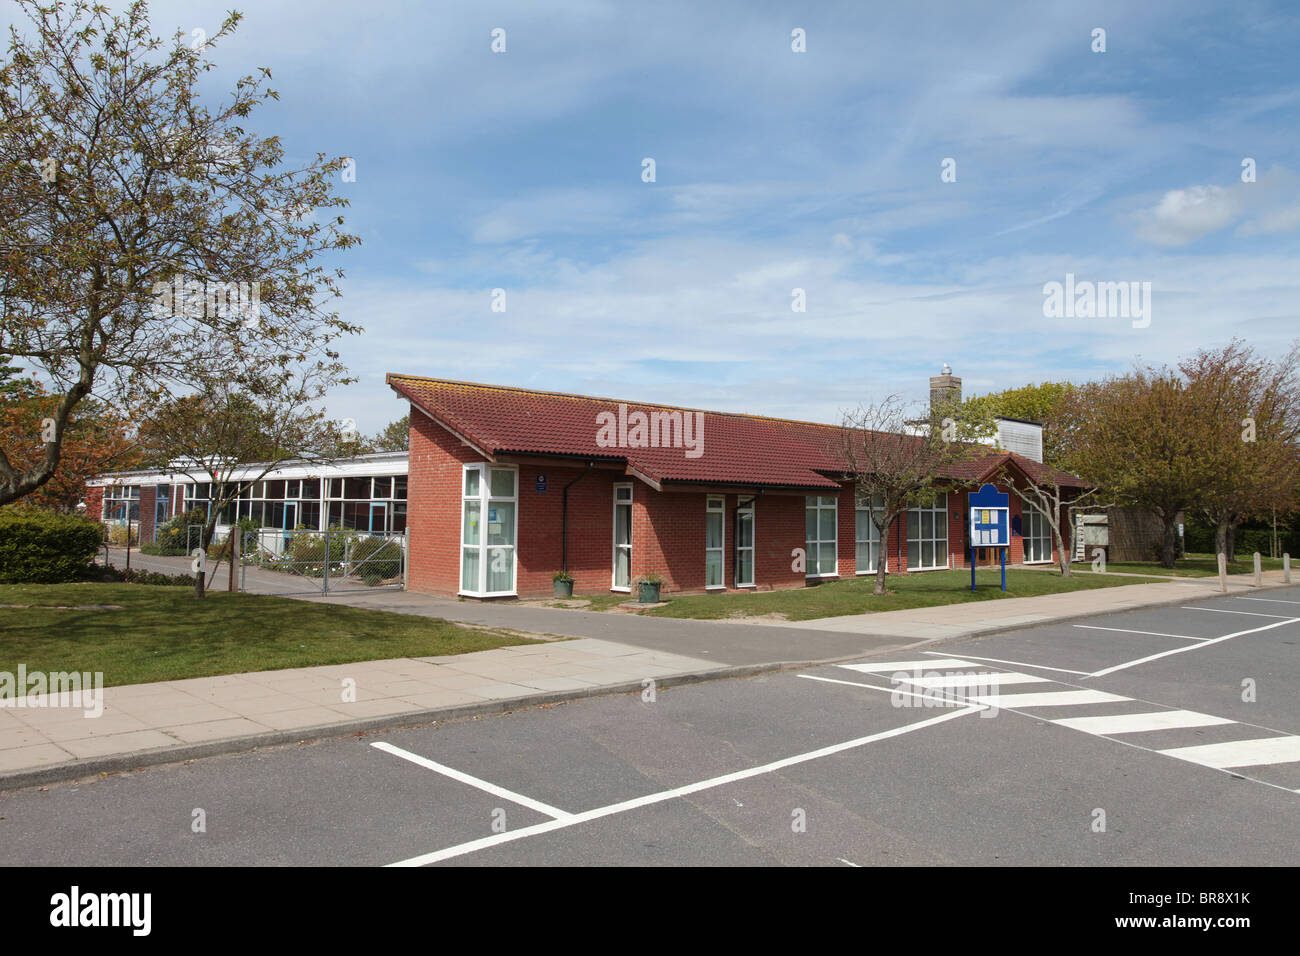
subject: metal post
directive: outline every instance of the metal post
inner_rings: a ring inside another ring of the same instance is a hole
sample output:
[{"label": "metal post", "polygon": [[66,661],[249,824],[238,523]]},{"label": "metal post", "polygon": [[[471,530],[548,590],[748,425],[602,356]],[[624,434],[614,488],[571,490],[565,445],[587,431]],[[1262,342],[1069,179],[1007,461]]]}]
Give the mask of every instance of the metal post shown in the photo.
[{"label": "metal post", "polygon": [[1260,552],[1254,552],[1253,557],[1254,581],[1254,586],[1258,587],[1262,586],[1262,560]]},{"label": "metal post", "polygon": [[973,593],[976,589],[975,576],[975,550],[973,544],[969,550],[969,560],[971,572],[971,584],[970,589]]},{"label": "metal post", "polygon": [[235,589],[234,582],[234,575],[235,563],[238,559],[238,553],[240,549],[241,539],[241,530],[237,524],[231,528],[229,533],[230,547],[230,562],[228,584],[228,591],[233,593]]},{"label": "metal post", "polygon": [[1221,592],[1226,592],[1227,588],[1226,565],[1226,554],[1220,551],[1217,555],[1219,578]]},{"label": "metal post", "polygon": [[1284,553],[1282,557],[1283,565],[1283,579],[1284,583],[1289,584],[1291,583],[1291,574],[1290,557],[1289,553]]},{"label": "metal post", "polygon": [[1001,589],[1004,593],[1006,590],[1006,553],[1008,549],[1005,547],[1000,550],[1001,572]]},{"label": "metal post", "polygon": [[322,594],[327,594],[329,589],[329,576],[331,557],[331,553],[330,530],[324,531],[324,556],[322,586]]}]

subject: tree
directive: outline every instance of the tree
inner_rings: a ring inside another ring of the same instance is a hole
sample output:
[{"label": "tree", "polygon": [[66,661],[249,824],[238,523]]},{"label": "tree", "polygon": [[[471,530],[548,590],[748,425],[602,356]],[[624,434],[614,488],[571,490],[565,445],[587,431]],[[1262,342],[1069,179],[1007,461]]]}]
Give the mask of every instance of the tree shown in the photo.
[{"label": "tree", "polygon": [[1177,522],[1180,514],[1202,501],[1214,477],[1213,439],[1208,428],[1202,394],[1190,388],[1176,372],[1167,368],[1138,367],[1130,373],[1072,388],[1063,398],[1058,417],[1070,442],[1065,458],[1066,469],[1096,484],[1117,504],[1144,508],[1155,514],[1163,525],[1162,567],[1174,568],[1178,546]]},{"label": "tree", "polygon": [[1234,557],[1234,531],[1241,521],[1269,516],[1275,508],[1284,512],[1294,507],[1296,486],[1300,479],[1296,443],[1300,433],[1300,342],[1278,361],[1267,360],[1238,339],[1219,349],[1201,350],[1178,366],[1202,410],[1202,429],[1210,443],[1211,475],[1207,486],[1194,508],[1196,514],[1215,529],[1214,551]]},{"label": "tree", "polygon": [[[202,391],[162,403],[139,428],[146,463],[209,485],[209,513],[198,544],[206,552],[221,513],[255,483],[286,460],[310,457],[326,460],[356,453],[339,423],[328,420],[312,403],[320,398],[327,383],[308,376],[305,380],[283,373],[291,381],[269,382],[256,375],[237,385],[217,376],[206,382]],[[204,597],[207,586],[203,574],[195,574],[196,597]],[[255,464],[254,472],[236,480],[235,472]],[[211,569],[214,578],[221,560]]]},{"label": "tree", "polygon": [[[128,433],[129,423],[113,412],[107,404],[94,398],[87,398],[80,403],[68,420],[59,469],[48,481],[24,499],[22,503],[64,512],[73,512],[84,496],[86,481],[106,470],[130,468],[136,463],[134,442]],[[19,469],[30,467],[44,455],[43,434],[49,429],[57,400],[34,378],[18,375],[22,368],[6,365],[6,356],[0,356],[0,447],[9,448],[11,459]]]},{"label": "tree", "polygon": [[963,413],[970,422],[985,422],[990,434],[996,434],[993,417],[1001,416],[1043,423],[1043,459],[1046,464],[1059,467],[1065,456],[1068,439],[1059,415],[1063,400],[1074,386],[1067,382],[1043,382],[969,398],[963,402]]},{"label": "tree", "polygon": [[1027,475],[1028,482],[1017,482],[1013,474],[1004,468],[998,475],[993,483],[1016,495],[1024,505],[1035,508],[1042,514],[1050,527],[1062,577],[1072,577],[1071,556],[1066,547],[1061,525],[1061,517],[1066,503],[1077,504],[1083,499],[1095,493],[1095,488],[1084,489],[1070,477],[1049,466],[1044,466]]},{"label": "tree", "polygon": [[951,477],[955,464],[988,450],[972,443],[979,424],[966,419],[955,402],[931,409],[926,418],[919,418],[895,395],[875,405],[863,406],[844,415],[840,435],[840,452],[847,466],[847,476],[855,481],[855,498],[858,506],[866,509],[882,541],[882,554],[877,566],[874,594],[884,595],[887,565],[883,544],[894,521],[909,508],[911,499],[934,492],[936,483]]},{"label": "tree", "polygon": [[408,451],[410,419],[409,413],[401,418],[390,423],[372,438],[371,444],[375,451],[384,452]]},{"label": "tree", "polygon": [[321,308],[324,299],[337,295],[341,271],[320,265],[319,256],[359,243],[332,209],[348,203],[334,193],[334,175],[347,161],[318,156],[301,168],[286,168],[280,139],[255,135],[242,125],[261,103],[278,98],[266,69],[238,80],[228,100],[211,109],[200,103],[198,81],[216,66],[208,55],[233,34],[242,16],[232,12],[215,35],[190,47],[178,33],[169,44],[152,35],[146,2],[136,0],[118,17],[84,0],[47,5],[17,0],[33,24],[31,40],[13,29],[0,80],[0,334],[3,350],[29,362],[50,385],[53,424],[38,460],[18,463],[13,446],[0,445],[0,505],[20,499],[48,482],[59,467],[74,410],[93,393],[111,395],[124,418],[199,386],[212,370],[306,365],[336,377],[343,371],[328,343],[358,329]]}]

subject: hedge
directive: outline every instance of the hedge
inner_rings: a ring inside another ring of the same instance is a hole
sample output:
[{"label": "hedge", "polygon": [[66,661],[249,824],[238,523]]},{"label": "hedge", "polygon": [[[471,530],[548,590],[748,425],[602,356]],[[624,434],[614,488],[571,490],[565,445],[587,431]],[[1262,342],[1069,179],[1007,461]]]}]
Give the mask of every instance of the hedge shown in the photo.
[{"label": "hedge", "polygon": [[104,528],[99,522],[80,516],[40,510],[7,510],[0,510],[0,583],[60,583],[78,580],[91,562],[103,540]]}]

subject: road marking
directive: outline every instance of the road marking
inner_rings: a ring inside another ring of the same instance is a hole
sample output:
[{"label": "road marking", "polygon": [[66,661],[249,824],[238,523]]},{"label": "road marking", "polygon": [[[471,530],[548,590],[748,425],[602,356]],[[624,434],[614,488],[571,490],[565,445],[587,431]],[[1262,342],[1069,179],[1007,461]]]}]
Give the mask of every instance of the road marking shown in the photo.
[{"label": "road marking", "polygon": [[1008,684],[1038,683],[1049,682],[1048,678],[1010,672],[980,672],[973,674],[954,674],[927,676],[899,679],[899,683],[929,688],[966,687],[976,683],[1001,685]]},{"label": "road marking", "polygon": [[[1024,667],[1029,667],[1034,669],[1045,670],[1068,673],[1083,676],[1091,676],[1089,672],[1068,669],[1017,661],[1012,661],[967,655],[973,661],[998,663]],[[940,653],[938,652],[925,652],[928,653]]]},{"label": "road marking", "polygon": [[573,814],[556,808],[428,759],[385,742],[374,742],[370,746],[489,793],[556,819],[561,820],[572,818]]},{"label": "road marking", "polygon": [[1085,629],[1092,629],[1106,631],[1130,633],[1175,638],[1198,641],[1206,640],[1207,638],[1182,635],[1160,632],[1155,632],[1122,628],[1116,628],[1075,624],[1073,627]]},{"label": "road marking", "polygon": [[1183,710],[1171,710],[1145,713],[1055,719],[1052,723],[1088,733],[1101,736],[1228,724],[1235,722],[1225,718]]},{"label": "road marking", "polygon": [[421,866],[461,856],[517,840],[558,830],[736,782],[909,733],[980,711],[985,708],[969,706],[917,722],[782,759],[766,764],[676,788],[570,815],[516,830],[504,832],[410,858],[388,865],[396,867]]},{"label": "road marking", "polygon": [[1259,601],[1273,603],[1283,603],[1295,605],[1300,603],[1300,601],[1295,601],[1279,599],[1251,598],[1252,597],[1237,597],[1234,599],[1241,600]]},{"label": "road marking", "polygon": [[1163,754],[1217,769],[1285,763],[1300,761],[1300,738],[1292,735],[1194,746],[1158,751]]},{"label": "road marking", "polygon": [[848,866],[856,868],[861,868],[860,865],[851,862],[843,858],[837,858],[838,862],[844,863]]},{"label": "road marking", "polygon": [[1099,677],[1158,659],[1215,644],[1238,637],[1260,632],[1300,621],[1300,618],[1289,618],[1256,628],[1232,633],[1197,643],[1176,648],[1117,665],[1097,671],[1087,676],[1092,677]]},{"label": "road marking", "polygon": [[1227,609],[1211,608],[1192,606],[1185,606],[1180,609],[1206,611],[1220,613],[1229,613],[1241,615],[1270,617],[1275,618],[1287,617],[1284,615],[1266,614],[1258,612],[1253,612],[1239,611]]},{"label": "road marking", "polygon": [[946,668],[968,666],[974,666],[971,662],[957,659],[944,658],[939,660],[902,661],[879,663],[842,664],[837,666],[865,673],[887,673],[899,671],[906,671],[923,670],[927,668]]},{"label": "road marking", "polygon": [[1130,701],[1128,697],[1092,690],[1073,690],[1035,693],[972,695],[968,699],[1004,709],[1056,706],[1070,706],[1084,704]]}]

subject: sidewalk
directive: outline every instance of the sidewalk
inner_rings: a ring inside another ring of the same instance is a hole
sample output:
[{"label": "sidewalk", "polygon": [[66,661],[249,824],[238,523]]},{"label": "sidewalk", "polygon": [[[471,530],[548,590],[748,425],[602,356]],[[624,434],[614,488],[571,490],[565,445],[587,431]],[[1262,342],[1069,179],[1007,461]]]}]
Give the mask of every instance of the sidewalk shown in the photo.
[{"label": "sidewalk", "polygon": [[[589,639],[514,646],[453,656],[385,660],[110,687],[103,689],[103,711],[98,717],[87,716],[83,707],[0,707],[0,790],[265,746],[507,710],[618,690],[641,691],[647,678],[666,684],[702,678],[722,669],[713,662]],[[352,703],[345,701],[345,687],[355,687]]]}]

